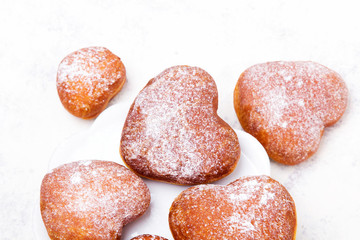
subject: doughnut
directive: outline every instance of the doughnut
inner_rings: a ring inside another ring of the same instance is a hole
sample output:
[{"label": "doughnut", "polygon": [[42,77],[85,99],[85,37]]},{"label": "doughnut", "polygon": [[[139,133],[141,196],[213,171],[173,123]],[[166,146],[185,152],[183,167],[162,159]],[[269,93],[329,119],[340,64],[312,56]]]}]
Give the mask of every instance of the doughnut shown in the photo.
[{"label": "doughnut", "polygon": [[277,181],[267,176],[251,176],[249,177],[243,177],[225,186],[208,184],[209,185],[199,185],[189,188],[181,193],[174,201],[171,206],[169,214],[169,224],[174,240],[193,239],[201,240],[216,239],[236,239],[247,240],[258,239],[281,240],[295,240],[297,222],[295,204],[291,196],[285,188]]},{"label": "doughnut", "polygon": [[240,157],[240,148],[237,136],[233,129],[217,115],[218,97],[215,81],[207,72],[200,68],[182,65],[168,68],[149,81],[135,99],[128,113],[123,129],[120,146],[120,154],[126,165],[139,175],[151,179],[181,185],[187,185],[212,182],[225,177],[233,171]]},{"label": "doughnut", "polygon": [[148,188],[144,182],[135,174],[123,166],[113,162],[93,160],[91,161],[80,161],[67,164],[58,167],[53,170],[44,177],[41,185],[40,202],[41,215],[50,239],[54,239],[70,240],[74,239],[83,240],[87,239],[110,240],[120,239],[123,226],[134,220],[143,214],[149,206],[150,202],[150,193]]},{"label": "doughnut", "polygon": [[138,236],[131,239],[132,240],[166,240],[168,239],[159,236],[147,234],[143,234],[143,235]]},{"label": "doughnut", "polygon": [[61,62],[58,68],[56,85],[59,97],[63,105],[67,111],[77,117],[85,119],[89,119],[97,117],[106,107],[108,103],[121,89],[126,79],[126,73],[125,68],[120,58],[115,55],[107,49],[103,47],[87,47],[74,52],[66,56]]},{"label": "doughnut", "polygon": [[252,135],[263,145],[271,159],[286,165],[294,165],[305,161],[317,151],[325,128],[336,123],[344,113],[347,105],[348,92],[345,83],[339,74],[320,64],[308,61],[282,62],[278,61],[259,64],[253,66],[244,71],[239,78],[234,91],[234,107],[238,118],[244,130]]}]

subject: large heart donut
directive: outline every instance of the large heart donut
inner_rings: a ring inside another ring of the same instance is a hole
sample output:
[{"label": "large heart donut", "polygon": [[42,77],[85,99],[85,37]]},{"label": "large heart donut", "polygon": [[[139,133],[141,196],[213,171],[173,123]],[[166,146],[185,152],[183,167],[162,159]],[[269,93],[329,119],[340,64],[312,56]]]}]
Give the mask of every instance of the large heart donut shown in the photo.
[{"label": "large heart donut", "polygon": [[150,204],[150,194],[149,190],[143,181],[136,175],[125,167],[113,162],[101,161],[80,161],[63,165],[55,169],[44,177],[41,187],[40,205],[41,213],[45,226],[51,239],[55,239],[70,240],[74,239],[83,240],[88,239],[111,240],[120,239],[123,226],[132,221],[144,213]]},{"label": "large heart donut", "polygon": [[214,240],[218,239],[239,240],[267,239],[272,240],[290,240],[295,239],[296,227],[296,215],[295,204],[292,198],[285,188],[279,183],[271,178],[266,176],[254,176],[250,177],[243,177],[225,186],[215,185],[199,185],[188,189],[182,192],[175,200],[170,208],[169,221],[171,231],[175,240],[183,240],[187,239],[198,240]]},{"label": "large heart donut", "polygon": [[241,74],[234,91],[234,107],[240,122],[245,131],[253,135],[265,148],[270,158],[281,163],[289,165],[297,164],[307,159],[317,151],[324,129],[338,121],[345,111],[347,103],[347,89],[343,80],[337,73],[322,65],[312,62],[269,62],[250,67]]},{"label": "large heart donut", "polygon": [[167,69],[151,80],[139,94],[132,105],[129,112],[123,129],[120,149],[121,155],[127,166],[140,175],[152,179],[179,184],[194,184],[211,182],[227,176],[234,170],[240,157],[240,147],[236,134],[231,127],[217,115],[218,97],[215,82],[207,72],[198,67],[182,66],[176,66]]}]

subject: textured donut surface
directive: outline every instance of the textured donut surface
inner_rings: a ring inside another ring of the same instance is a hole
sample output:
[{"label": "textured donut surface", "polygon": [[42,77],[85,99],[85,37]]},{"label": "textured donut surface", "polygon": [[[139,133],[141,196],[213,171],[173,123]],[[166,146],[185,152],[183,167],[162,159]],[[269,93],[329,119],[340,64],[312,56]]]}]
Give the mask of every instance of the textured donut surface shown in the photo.
[{"label": "textured donut surface", "polygon": [[82,161],[66,164],[56,168],[45,176],[42,182],[41,188],[40,203],[41,215],[48,233],[51,239],[60,239],[64,240],[77,239],[92,239],[111,240],[120,239],[123,226],[132,221],[144,213],[150,204],[150,194],[149,190],[143,181],[135,174],[123,166],[113,162],[99,161]]},{"label": "textured donut surface", "polygon": [[138,95],[130,109],[123,129],[120,147],[120,153],[126,165],[140,175],[148,178],[178,184],[195,184],[215,181],[231,173],[235,167],[240,157],[240,148],[237,136],[233,129],[216,114],[218,102],[217,88],[214,81],[208,73],[200,68],[187,66],[176,66],[167,69],[151,80]]},{"label": "textured donut surface", "polygon": [[332,125],[340,119],[346,109],[348,93],[345,83],[337,73],[322,65],[312,62],[301,61],[297,62],[271,62],[255,65],[249,68],[242,73],[236,85],[234,92],[234,106],[239,120],[244,130],[258,139],[272,159],[283,164],[292,165],[302,162],[314,154],[317,150],[325,127]]},{"label": "textured donut surface", "polygon": [[99,115],[106,107],[110,99],[114,97],[121,89],[126,79],[126,75],[125,68],[120,58],[104,47],[90,47],[81,49],[70,54],[63,59],[58,67],[57,78],[57,88],[60,99],[63,105],[69,112],[75,116],[86,119],[93,118]]},{"label": "textured donut surface", "polygon": [[139,236],[138,236],[131,239],[132,240],[169,240],[167,239],[156,235],[144,234]]},{"label": "textured donut surface", "polygon": [[267,239],[272,240],[290,240],[295,239],[296,231],[296,213],[295,204],[292,198],[285,188],[279,183],[271,178],[266,176],[254,176],[250,177],[243,177],[225,186],[215,185],[199,185],[188,189],[182,192],[175,200],[170,208],[169,219],[169,223],[171,231],[175,240],[191,239],[204,240],[214,240],[218,239],[239,240]]}]

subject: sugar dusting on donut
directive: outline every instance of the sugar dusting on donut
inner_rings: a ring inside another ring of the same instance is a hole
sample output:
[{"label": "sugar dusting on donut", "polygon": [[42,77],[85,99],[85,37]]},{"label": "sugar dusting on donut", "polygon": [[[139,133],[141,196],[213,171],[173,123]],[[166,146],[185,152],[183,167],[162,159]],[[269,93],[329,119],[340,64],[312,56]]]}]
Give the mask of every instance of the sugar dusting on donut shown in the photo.
[{"label": "sugar dusting on donut", "polygon": [[98,239],[117,239],[116,237],[121,234],[121,230],[124,225],[138,216],[144,213],[149,205],[150,199],[150,194],[148,189],[145,184],[134,174],[123,166],[115,163],[100,161],[82,161],[68,164],[55,169],[50,173],[46,175],[43,181],[41,191],[41,211],[44,222],[48,230],[50,236],[56,236],[60,239],[70,239],[66,237],[72,236],[78,238],[85,236]]},{"label": "sugar dusting on donut", "polygon": [[[341,117],[345,110],[347,102],[347,89],[341,77],[335,72],[319,64],[312,62],[272,62],[255,65],[246,70],[240,77],[238,85],[239,92],[234,94],[240,94],[240,104],[242,109],[250,109],[246,116],[248,123],[245,130],[254,131],[258,134],[268,134],[268,140],[262,140],[263,145],[269,145],[268,149],[280,149],[284,155],[291,155],[294,163],[301,162],[315,152],[318,147],[324,128],[325,127],[333,124]],[[285,140],[282,142],[277,139]]]},{"label": "sugar dusting on donut", "polygon": [[70,54],[62,60],[58,68],[57,77],[57,86],[59,94],[64,105],[74,109],[74,111],[79,111],[90,108],[93,105],[100,105],[106,103],[109,97],[111,97],[119,90],[119,86],[122,86],[125,76],[124,66],[119,58],[104,47],[90,47],[81,49]]},{"label": "sugar dusting on donut", "polygon": [[174,202],[170,212],[170,225],[175,240],[180,239],[290,239],[294,239],[296,227],[296,214],[294,201],[284,187],[274,180],[266,176],[255,176],[242,178],[226,186],[210,185],[202,185],[194,187],[183,192]]},{"label": "sugar dusting on donut", "polygon": [[217,90],[214,81],[208,73],[198,67],[176,66],[166,70],[153,79],[149,83],[139,94],[133,104],[124,127],[122,139],[122,150],[126,162],[132,167],[131,162],[141,169],[142,175],[154,175],[165,176],[173,180],[180,181],[183,185],[196,179],[200,182],[205,181],[206,173],[218,175],[230,166],[235,164],[239,155],[239,149],[237,137],[233,130],[216,115],[217,105]]},{"label": "sugar dusting on donut", "polygon": [[[270,181],[268,177],[262,176],[264,177],[254,177],[250,180],[245,181],[241,180],[232,183],[231,185],[236,187],[236,191],[235,198],[231,190],[226,193],[229,197],[228,204],[233,205],[233,214],[229,217],[225,218],[224,224],[230,227],[229,231],[235,234],[239,232],[245,235],[243,239],[263,239],[262,234],[275,237],[278,239],[292,239],[292,235],[294,226],[293,218],[296,218],[295,205],[290,195],[284,191],[284,187],[274,181]],[[291,214],[291,220],[287,219],[287,214]],[[274,232],[276,232],[277,236],[274,236]],[[260,228],[263,232],[259,231]]]}]

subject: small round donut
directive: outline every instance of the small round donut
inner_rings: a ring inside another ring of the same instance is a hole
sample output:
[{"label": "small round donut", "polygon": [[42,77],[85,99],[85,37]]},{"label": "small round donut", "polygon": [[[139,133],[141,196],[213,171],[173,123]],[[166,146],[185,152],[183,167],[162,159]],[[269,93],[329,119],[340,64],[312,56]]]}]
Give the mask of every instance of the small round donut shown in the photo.
[{"label": "small round donut", "polygon": [[89,119],[97,117],[106,107],[109,101],[120,91],[126,80],[126,72],[123,64],[119,57],[115,55],[107,49],[103,47],[89,47],[81,49],[70,54],[63,59],[58,67],[57,78],[57,86],[58,94],[63,105],[67,111],[77,117],[85,119]]},{"label": "small round donut", "polygon": [[347,105],[348,92],[345,83],[339,74],[318,63],[306,61],[296,61],[294,62],[271,62],[254,65],[243,72],[239,78],[234,91],[234,107],[239,120],[244,130],[254,136],[265,148],[270,158],[282,164],[293,165],[303,162],[314,154],[317,150],[325,127],[332,125],[338,121],[344,113]]},{"label": "small round donut", "polygon": [[41,214],[50,239],[54,239],[70,240],[74,239],[83,240],[88,239],[111,240],[120,239],[123,226],[134,220],[140,216],[148,209],[150,202],[150,193],[148,188],[144,182],[135,174],[123,166],[113,162],[92,160],[94,161],[82,161],[66,164],[54,169],[53,171],[45,175],[41,185],[40,204]]},{"label": "small round donut", "polygon": [[138,236],[131,239],[132,240],[169,240],[167,239],[156,235],[144,234],[139,236]]},{"label": "small round donut", "polygon": [[199,67],[184,66],[175,66],[167,69],[151,80],[137,96],[130,109],[123,128],[120,149],[121,156],[128,167],[141,176],[160,181],[177,184],[186,185],[213,182],[226,176],[234,170],[240,157],[240,148],[237,136],[233,129],[217,115],[218,97],[215,81],[207,72]]},{"label": "small round donut", "polygon": [[292,198],[284,186],[268,176],[252,176],[250,177],[243,177],[225,186],[215,185],[199,185],[188,189],[182,192],[174,201],[170,209],[169,216],[169,223],[172,234],[175,240],[195,239],[200,240],[217,239],[246,240],[260,239],[279,240],[295,240],[297,222],[295,204]]}]

